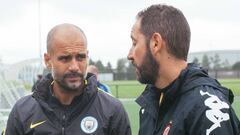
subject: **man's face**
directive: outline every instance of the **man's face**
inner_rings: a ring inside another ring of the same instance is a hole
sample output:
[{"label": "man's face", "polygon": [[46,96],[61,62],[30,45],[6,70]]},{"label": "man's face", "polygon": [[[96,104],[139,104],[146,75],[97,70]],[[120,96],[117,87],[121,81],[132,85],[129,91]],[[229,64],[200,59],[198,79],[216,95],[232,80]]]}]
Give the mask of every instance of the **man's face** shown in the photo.
[{"label": "man's face", "polygon": [[[51,65],[52,74],[54,79],[54,81],[56,81],[58,85],[63,91],[68,92],[79,91],[83,85],[84,83],[84,78],[86,73],[88,54],[86,46],[86,44],[83,39],[82,36],[78,36],[74,35],[73,37],[69,36],[57,38],[56,37],[52,43],[52,49],[51,53],[46,55],[45,57],[50,57],[47,63]],[[46,58],[45,59],[46,62]]]},{"label": "man's face", "polygon": [[156,80],[157,80],[159,67],[160,67],[156,60],[154,58],[150,50],[149,43],[150,45],[149,41],[147,44],[145,37],[140,31],[140,20],[138,19],[134,25],[131,32],[132,44],[132,46],[130,50],[128,55],[128,59],[132,61],[132,63],[135,67],[136,72],[137,76],[137,80],[142,83],[147,84],[155,84]]}]

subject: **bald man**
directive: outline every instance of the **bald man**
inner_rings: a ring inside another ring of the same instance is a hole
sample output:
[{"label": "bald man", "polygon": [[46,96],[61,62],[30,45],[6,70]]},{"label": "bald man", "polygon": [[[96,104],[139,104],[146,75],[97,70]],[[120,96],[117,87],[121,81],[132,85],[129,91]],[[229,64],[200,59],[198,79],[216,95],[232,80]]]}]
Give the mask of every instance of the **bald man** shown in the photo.
[{"label": "bald man", "polygon": [[92,75],[86,75],[87,64],[88,59],[87,40],[83,31],[75,25],[69,24],[61,24],[56,26],[48,33],[47,42],[47,51],[44,55],[45,64],[48,69],[51,70],[52,77],[44,78],[36,86],[33,94],[22,98],[17,102],[10,113],[5,134],[8,135],[36,135],[34,134],[43,135],[83,135],[87,134],[98,135],[131,135],[131,131],[128,116],[121,103],[116,99],[103,92],[98,90],[96,86],[97,82],[96,76]]},{"label": "bald man", "polygon": [[91,73],[88,75],[94,74],[96,76],[97,80],[97,86],[100,90],[104,90],[103,91],[108,93],[111,94],[110,88],[105,84],[101,83],[99,77],[99,71],[97,67],[93,65],[89,65],[87,68],[87,73]]}]

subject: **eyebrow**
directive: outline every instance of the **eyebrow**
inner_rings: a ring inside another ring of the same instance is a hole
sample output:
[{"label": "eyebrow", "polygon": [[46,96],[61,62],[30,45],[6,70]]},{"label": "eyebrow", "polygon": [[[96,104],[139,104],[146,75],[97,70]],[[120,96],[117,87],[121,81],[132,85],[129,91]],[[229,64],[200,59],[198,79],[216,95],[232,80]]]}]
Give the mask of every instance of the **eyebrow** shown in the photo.
[{"label": "eyebrow", "polygon": [[76,55],[79,56],[82,58],[86,58],[87,56],[87,54],[85,53],[80,53]]},{"label": "eyebrow", "polygon": [[60,60],[64,58],[71,58],[73,56],[69,55],[61,55],[63,56],[58,56],[57,59]]},{"label": "eyebrow", "polygon": [[136,40],[133,36],[132,34],[131,36],[130,36],[132,40],[136,41]]}]

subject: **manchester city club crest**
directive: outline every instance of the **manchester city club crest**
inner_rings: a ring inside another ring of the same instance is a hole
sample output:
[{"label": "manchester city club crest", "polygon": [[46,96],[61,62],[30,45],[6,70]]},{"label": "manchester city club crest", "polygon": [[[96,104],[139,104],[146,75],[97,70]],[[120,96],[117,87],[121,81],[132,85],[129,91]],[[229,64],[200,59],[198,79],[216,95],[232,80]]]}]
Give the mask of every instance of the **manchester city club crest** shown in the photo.
[{"label": "manchester city club crest", "polygon": [[95,132],[98,126],[98,121],[96,120],[97,119],[91,116],[86,116],[88,117],[83,118],[80,125],[82,130],[86,133],[89,134]]}]

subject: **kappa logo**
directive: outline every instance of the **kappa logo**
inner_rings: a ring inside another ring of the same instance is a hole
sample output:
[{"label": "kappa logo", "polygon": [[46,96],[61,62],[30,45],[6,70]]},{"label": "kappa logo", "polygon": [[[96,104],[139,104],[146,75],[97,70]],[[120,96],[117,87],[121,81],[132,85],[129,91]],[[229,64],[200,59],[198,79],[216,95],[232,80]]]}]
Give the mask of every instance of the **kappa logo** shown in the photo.
[{"label": "kappa logo", "polygon": [[97,119],[91,116],[86,116],[88,117],[83,118],[81,122],[80,126],[83,131],[88,134],[95,132],[98,126],[98,121],[96,120]]},{"label": "kappa logo", "polygon": [[32,122],[30,125],[30,129],[32,129],[46,122],[45,120],[43,121],[41,121],[34,124]]},{"label": "kappa logo", "polygon": [[229,120],[229,115],[228,113],[224,113],[220,110],[223,109],[228,109],[229,107],[230,106],[226,103],[222,101],[216,96],[208,93],[209,92],[203,92],[201,89],[200,93],[202,96],[207,95],[210,97],[208,98],[204,101],[204,104],[210,108],[210,109],[206,111],[206,116],[210,121],[214,123],[210,128],[206,130],[206,135],[208,135],[214,130],[219,127],[221,127],[221,122]]}]

